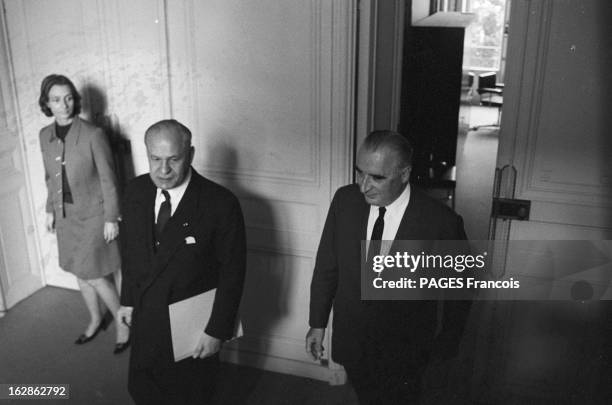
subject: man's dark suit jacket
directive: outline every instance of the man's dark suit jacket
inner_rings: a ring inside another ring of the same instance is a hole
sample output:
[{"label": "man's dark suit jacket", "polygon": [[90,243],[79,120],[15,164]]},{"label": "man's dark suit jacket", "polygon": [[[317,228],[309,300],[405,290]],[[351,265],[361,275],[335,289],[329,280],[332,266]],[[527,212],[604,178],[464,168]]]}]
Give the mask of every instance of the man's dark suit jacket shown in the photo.
[{"label": "man's dark suit jacket", "polygon": [[192,169],[191,180],[176,210],[164,228],[156,252],[153,248],[154,208],[156,188],[148,174],[137,177],[127,187],[122,213],[121,232],[123,282],[121,296],[121,305],[134,307],[132,319],[131,337],[133,344],[129,368],[164,368],[174,364],[169,320],[168,305],[217,287],[212,313],[205,331],[208,335],[224,340],[231,338],[242,293],[245,271],[246,247],[243,217],[238,200],[229,190],[201,176]]},{"label": "man's dark suit jacket", "polygon": [[[407,344],[419,351],[424,347],[430,348],[437,326],[437,302],[429,301],[361,301],[361,241],[366,239],[368,217],[370,208],[356,184],[339,188],[332,201],[320,242],[311,287],[310,314],[309,324],[314,328],[326,328],[332,304],[334,309],[331,353],[333,360],[341,364],[358,361],[363,353],[365,342],[375,342],[383,347],[399,348],[403,351]],[[444,205],[412,187],[409,203],[399,226],[395,240],[466,240],[462,218]],[[453,334],[461,329],[469,306],[460,305],[445,305],[443,324],[443,335]]]}]

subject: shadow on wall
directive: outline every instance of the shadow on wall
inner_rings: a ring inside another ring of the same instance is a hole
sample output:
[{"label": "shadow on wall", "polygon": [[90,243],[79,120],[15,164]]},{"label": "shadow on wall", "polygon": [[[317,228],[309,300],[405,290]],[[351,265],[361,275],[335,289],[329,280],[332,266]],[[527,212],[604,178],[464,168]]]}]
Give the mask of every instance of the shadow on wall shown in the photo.
[{"label": "shadow on wall", "polygon": [[[242,349],[246,351],[264,353],[268,350],[270,345],[268,337],[273,336],[281,321],[289,316],[289,293],[294,282],[289,261],[285,262],[283,255],[278,254],[278,247],[282,245],[277,231],[278,225],[269,199],[244,187],[245,182],[235,174],[239,166],[237,149],[231,142],[232,138],[231,134],[219,134],[214,138],[224,140],[205,152],[204,160],[213,164],[215,168],[222,167],[222,178],[217,177],[220,183],[227,187],[239,198],[245,219],[247,238],[247,272],[240,312],[244,328],[244,337],[229,345],[230,349]],[[242,352],[235,352],[239,361]]]},{"label": "shadow on wall", "polygon": [[86,117],[94,124],[102,129],[108,138],[110,143],[115,163],[115,170],[121,194],[129,180],[134,177],[135,171],[131,153],[131,146],[128,137],[123,133],[117,117],[113,114],[109,114],[107,110],[108,106],[106,94],[101,88],[91,84],[87,84],[81,90],[83,101],[83,111]]}]

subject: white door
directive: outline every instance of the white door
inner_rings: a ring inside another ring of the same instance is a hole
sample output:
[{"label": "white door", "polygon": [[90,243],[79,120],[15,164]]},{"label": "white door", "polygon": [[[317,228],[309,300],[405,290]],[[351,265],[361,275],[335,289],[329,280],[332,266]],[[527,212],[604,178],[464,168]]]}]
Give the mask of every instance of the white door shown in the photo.
[{"label": "white door", "polygon": [[0,173],[3,180],[0,189],[0,316],[17,302],[28,296],[43,286],[43,279],[41,275],[41,267],[38,255],[35,226],[32,216],[27,170],[27,166],[24,161],[22,138],[18,129],[20,124],[15,111],[16,94],[12,82],[13,76],[8,52],[5,43],[5,20],[3,12],[0,19]]},{"label": "white door", "polygon": [[72,80],[83,98],[81,116],[101,126],[112,140],[130,141],[133,161],[127,171],[139,174],[148,171],[143,139],[145,129],[154,122],[169,116],[168,78],[163,1],[140,0],[126,1],[65,0],[43,1],[32,0],[14,1],[2,0],[7,17],[7,34],[14,72],[17,111],[21,122],[20,135],[24,140],[24,157],[27,162],[29,181],[32,186],[32,199],[45,278],[48,285],[74,289],[78,288],[75,276],[59,268],[56,236],[44,230],[46,191],[43,165],[38,136],[40,129],[53,121],[43,115],[37,103],[41,80],[50,73],[64,74]]},{"label": "white door", "polygon": [[353,134],[352,125],[356,19],[356,2],[348,0],[265,0],[254,2],[235,0],[211,0],[207,1],[175,1],[168,10],[168,47],[170,58],[170,90],[173,115],[192,129],[195,149],[194,167],[206,176],[225,185],[238,195],[245,217],[248,247],[248,270],[241,310],[246,336],[228,346],[226,353],[232,360],[273,370],[322,379],[338,381],[344,376],[337,368],[312,362],[305,355],[304,338],[308,325],[309,287],[322,228],[333,192],[350,180]]},{"label": "white door", "polygon": [[[607,16],[612,12],[612,2],[592,0],[566,1],[548,0],[518,0],[512,2],[504,107],[501,128],[498,167],[504,169],[501,181],[501,196],[532,201],[529,221],[497,221],[496,240],[595,240],[612,239],[612,143],[609,131],[612,126],[612,94],[606,84],[612,63],[612,44]],[[483,402],[495,401],[505,397],[510,404],[526,398],[536,398],[542,401],[570,400],[579,395],[584,403],[591,403],[588,395],[597,395],[598,367],[601,319],[605,314],[600,303],[560,302],[500,302],[483,305],[477,346],[472,396]],[[507,256],[507,271],[521,261],[511,254]]]}]

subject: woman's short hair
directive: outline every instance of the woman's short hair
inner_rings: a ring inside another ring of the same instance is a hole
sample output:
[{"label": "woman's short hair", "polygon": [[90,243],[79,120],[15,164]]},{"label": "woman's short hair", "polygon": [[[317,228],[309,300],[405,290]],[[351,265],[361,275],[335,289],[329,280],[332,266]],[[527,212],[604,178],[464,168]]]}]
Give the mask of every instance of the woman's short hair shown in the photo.
[{"label": "woman's short hair", "polygon": [[63,75],[51,74],[44,78],[41,84],[41,87],[39,101],[39,105],[43,113],[48,117],[52,117],[53,115],[47,104],[49,100],[49,92],[54,85],[65,85],[69,87],[72,94],[74,104],[73,111],[73,117],[81,113],[81,97],[76,88],[70,79]]}]

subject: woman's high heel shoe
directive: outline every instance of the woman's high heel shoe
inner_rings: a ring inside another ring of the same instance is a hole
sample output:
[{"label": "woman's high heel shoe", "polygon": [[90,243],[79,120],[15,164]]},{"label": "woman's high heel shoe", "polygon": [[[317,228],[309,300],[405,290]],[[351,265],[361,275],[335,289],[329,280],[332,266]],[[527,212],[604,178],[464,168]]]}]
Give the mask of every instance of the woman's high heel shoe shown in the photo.
[{"label": "woman's high heel shoe", "polygon": [[103,318],[99,325],[97,327],[94,331],[92,335],[88,336],[83,333],[76,339],[74,343],[78,345],[84,344],[89,342],[95,338],[98,333],[102,330],[106,330],[108,326],[108,322]]}]

